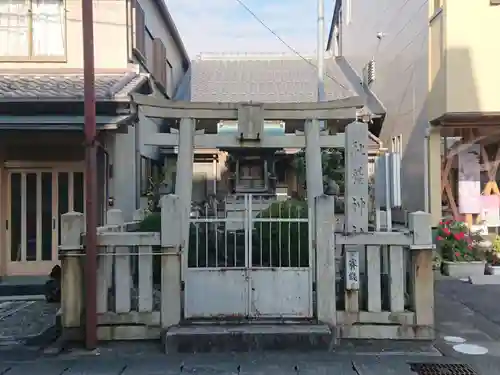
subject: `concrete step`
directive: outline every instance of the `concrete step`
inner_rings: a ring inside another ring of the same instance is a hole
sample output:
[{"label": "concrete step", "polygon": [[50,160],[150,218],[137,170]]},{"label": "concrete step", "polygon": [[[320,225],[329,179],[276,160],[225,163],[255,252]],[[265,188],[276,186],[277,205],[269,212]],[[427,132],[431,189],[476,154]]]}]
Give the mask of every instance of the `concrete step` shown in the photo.
[{"label": "concrete step", "polygon": [[45,290],[45,282],[50,278],[43,276],[10,276],[1,278],[0,283],[0,296],[12,296],[39,295],[43,295]]},{"label": "concrete step", "polygon": [[311,350],[332,351],[335,341],[334,334],[328,325],[316,324],[242,324],[238,325],[220,324],[201,324],[172,327],[163,333],[163,345],[166,353],[232,352],[242,352],[272,350],[296,350],[307,351]]}]

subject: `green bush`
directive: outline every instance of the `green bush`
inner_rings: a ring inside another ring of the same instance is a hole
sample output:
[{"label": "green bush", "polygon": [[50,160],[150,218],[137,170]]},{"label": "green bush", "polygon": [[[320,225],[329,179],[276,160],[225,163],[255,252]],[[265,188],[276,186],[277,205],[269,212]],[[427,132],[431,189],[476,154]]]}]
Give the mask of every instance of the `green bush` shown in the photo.
[{"label": "green bush", "polygon": [[161,213],[159,212],[153,212],[148,215],[139,223],[138,232],[160,232],[161,230]]},{"label": "green bush", "polygon": [[[278,219],[308,219],[308,209],[306,201],[292,200],[273,203],[258,214],[253,224],[252,237],[251,265],[255,267],[261,266],[268,267],[307,267],[309,263],[309,243],[308,222],[282,221]],[[245,266],[245,230],[239,230],[229,231],[225,229],[225,223],[206,223],[190,224],[188,260],[188,267],[219,267],[224,266],[241,267]],[[161,213],[150,213],[139,225],[138,232],[161,232]],[[160,278],[161,271],[160,256],[154,256],[153,275],[155,282]],[[259,219],[277,219],[271,222],[259,221]],[[157,248],[153,251],[161,251]]]},{"label": "green bush", "polygon": [[259,222],[259,218],[266,219],[304,219],[308,218],[308,207],[306,201],[292,200],[281,202],[276,202],[272,204],[258,215],[254,224],[252,240],[252,264],[256,266],[260,265],[276,267],[307,267],[309,264],[309,235],[308,222],[286,221]]}]

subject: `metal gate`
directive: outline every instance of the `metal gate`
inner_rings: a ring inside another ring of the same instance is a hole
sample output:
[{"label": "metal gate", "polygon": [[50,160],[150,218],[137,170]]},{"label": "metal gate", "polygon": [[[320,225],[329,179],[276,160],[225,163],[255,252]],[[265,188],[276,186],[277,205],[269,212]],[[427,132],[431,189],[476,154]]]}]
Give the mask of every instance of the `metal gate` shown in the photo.
[{"label": "metal gate", "polygon": [[263,197],[248,195],[233,196],[220,203],[206,204],[201,209],[191,214],[189,250],[183,255],[189,257],[186,261],[184,299],[184,318],[198,318],[307,318],[313,316],[312,287],[312,273],[311,228],[308,218],[307,203],[302,201],[267,199]]}]

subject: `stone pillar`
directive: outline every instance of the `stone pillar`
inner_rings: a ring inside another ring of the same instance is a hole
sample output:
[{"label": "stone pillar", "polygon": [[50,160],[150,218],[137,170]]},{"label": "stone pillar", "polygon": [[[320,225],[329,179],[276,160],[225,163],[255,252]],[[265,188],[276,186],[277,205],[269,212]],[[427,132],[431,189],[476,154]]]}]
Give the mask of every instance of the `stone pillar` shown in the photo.
[{"label": "stone pillar", "polygon": [[323,177],[321,157],[320,136],[320,122],[317,120],[307,120],[305,123],[305,135],[306,147],[305,151],[306,161],[306,175],[307,193],[308,205],[311,212],[314,207],[314,202],[315,198],[323,194]]},{"label": "stone pillar", "polygon": [[[367,124],[359,122],[353,122],[346,127],[345,155],[345,230],[347,233],[368,232],[368,158],[367,148],[368,134]],[[360,270],[364,264],[365,252],[365,246],[345,246],[345,276],[346,293],[345,297],[346,311],[355,312],[359,311]],[[363,256],[360,260],[360,252]]]},{"label": "stone pillar", "polygon": [[[179,134],[179,144],[177,160],[177,167],[175,189],[175,193],[179,199],[180,210],[180,214],[177,220],[181,219],[181,244],[183,250],[187,251],[189,244],[189,216],[191,205],[192,196],[193,174],[194,150],[195,119],[187,118],[180,119]],[[182,260],[187,262],[187,255]]]},{"label": "stone pillar", "polygon": [[434,277],[433,264],[432,223],[432,217],[429,213],[421,212],[409,213],[409,228],[413,238],[413,243],[411,247],[411,291],[413,310],[415,313],[415,321],[417,338],[434,339]]},{"label": "stone pillar", "polygon": [[60,254],[62,275],[61,286],[61,302],[62,322],[63,330],[69,328],[82,328],[83,300],[83,253],[83,249],[81,245],[81,236],[84,231],[85,222],[83,213],[74,212],[70,212],[65,214],[61,215],[61,235]]},{"label": "stone pillar", "polygon": [[336,286],[335,241],[334,233],[335,229],[335,200],[333,196],[323,195],[315,198],[315,217],[316,226],[315,230],[316,236],[316,267],[317,313],[319,322],[327,324],[331,327],[335,327],[336,323]]},{"label": "stone pillar", "polygon": [[[180,211],[183,209],[182,202],[178,196],[172,195],[166,195],[161,197],[160,201],[161,209],[161,244],[162,248],[161,263],[161,326],[165,329],[179,324],[181,319],[181,302],[182,297],[181,288],[181,270],[183,262],[181,260],[181,252],[182,236],[181,229],[185,223],[179,220]],[[187,248],[182,249],[183,258],[187,258]]]}]

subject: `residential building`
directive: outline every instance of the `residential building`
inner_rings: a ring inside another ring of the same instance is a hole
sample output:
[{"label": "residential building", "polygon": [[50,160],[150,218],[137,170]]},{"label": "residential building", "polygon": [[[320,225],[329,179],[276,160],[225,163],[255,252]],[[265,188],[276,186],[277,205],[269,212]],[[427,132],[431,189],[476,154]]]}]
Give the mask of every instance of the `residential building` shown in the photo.
[{"label": "residential building", "polygon": [[[41,2],[33,0],[3,0],[0,5],[0,118],[0,217],[7,231],[0,231],[0,276],[48,274],[52,266],[58,262],[58,245],[60,237],[60,215],[69,211],[84,211],[83,69],[81,1],[47,0]],[[190,62],[180,36],[164,1],[146,0],[93,0],[94,26],[95,79],[98,156],[98,187],[100,222],[104,221],[106,210],[111,207],[120,208],[129,221],[134,211],[142,205],[141,198],[147,191],[149,177],[160,170],[162,162],[158,149],[141,143],[144,134],[158,131],[160,124],[135,113],[130,96],[134,92],[155,94],[161,97],[172,98],[181,79],[189,67]]]},{"label": "residential building", "polygon": [[[491,143],[499,139],[491,136],[493,132],[498,132],[500,103],[496,97],[500,81],[494,60],[499,51],[496,40],[499,30],[500,9],[496,0],[466,1],[435,0],[431,1],[411,0],[358,1],[346,0],[336,0],[328,45],[331,54],[344,56],[358,73],[363,74],[370,64],[376,67],[376,79],[369,85],[387,109],[387,116],[380,131],[381,140],[398,148],[402,153],[402,194],[403,208],[393,216],[402,220],[404,211],[429,210],[436,224],[446,212],[446,207],[442,207],[442,202],[451,207],[453,216],[458,218],[465,214],[453,201],[457,194],[458,164],[450,161],[449,169],[445,170],[448,158],[444,156],[452,146],[448,139],[474,139],[482,144],[487,137]],[[486,160],[494,158],[496,151],[485,148]],[[449,178],[452,186],[444,186]]]}]

